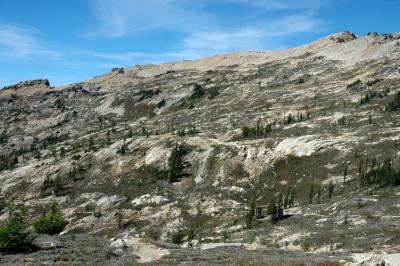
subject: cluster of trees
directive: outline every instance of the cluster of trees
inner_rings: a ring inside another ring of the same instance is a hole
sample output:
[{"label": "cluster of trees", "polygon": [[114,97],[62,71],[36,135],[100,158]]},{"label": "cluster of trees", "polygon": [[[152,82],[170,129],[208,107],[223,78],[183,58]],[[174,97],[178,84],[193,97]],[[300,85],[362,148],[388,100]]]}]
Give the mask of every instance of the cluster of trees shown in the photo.
[{"label": "cluster of trees", "polygon": [[14,150],[8,154],[0,155],[0,171],[12,169],[19,161],[19,156],[29,157],[30,156],[25,156],[29,153],[31,153],[31,157],[32,156],[37,159],[41,157],[40,151],[38,146],[34,144],[33,144],[29,147],[31,148],[22,147],[17,150]]},{"label": "cluster of trees", "polygon": [[368,103],[374,98],[378,96],[378,94],[376,92],[372,91],[373,92],[369,92],[364,95],[366,96],[361,96],[360,103],[360,105],[363,105]]},{"label": "cluster of trees", "polygon": [[[374,91],[370,92],[368,92],[363,96],[361,96],[360,103],[360,105],[366,104],[370,102],[373,98],[380,97],[388,96],[387,95],[390,91],[390,89],[389,88],[385,88],[382,92],[378,92],[380,93]],[[372,81],[368,81],[370,82],[366,85],[371,84],[373,85],[376,80]]]},{"label": "cluster of trees", "polygon": [[[293,207],[296,194],[296,191],[294,187],[289,186],[285,193],[279,192],[278,197],[273,197],[271,198],[267,207],[267,215],[271,215],[271,223],[274,224],[285,218],[282,210]],[[256,200],[255,193],[254,193],[249,203],[249,207],[245,215],[245,224],[246,228],[250,229],[253,225],[254,217],[259,218],[263,217],[262,214],[262,208],[257,206]]]},{"label": "cluster of trees", "polygon": [[110,118],[106,116],[101,115],[97,117],[100,127],[100,129],[113,128],[115,127],[115,121]]},{"label": "cluster of trees", "polygon": [[173,150],[172,151],[170,156],[168,160],[168,172],[167,174],[169,182],[172,183],[178,181],[182,170],[184,168],[184,164],[183,157],[187,152],[187,148],[182,144],[176,144]]},{"label": "cluster of trees", "polygon": [[363,83],[362,82],[362,81],[358,79],[358,80],[355,81],[351,83],[346,86],[346,89],[351,89],[356,88]]},{"label": "cluster of trees", "polygon": [[154,90],[156,91],[150,90],[141,90],[135,95],[140,96],[139,102],[144,100],[147,99],[151,98],[156,95],[157,95],[162,91],[158,90]]},{"label": "cluster of trees", "polygon": [[87,170],[80,164],[79,164],[77,165],[76,165],[70,169],[66,177],[74,182],[75,182],[82,179],[82,177],[83,173]]},{"label": "cluster of trees", "polygon": [[289,186],[284,196],[280,191],[277,198],[273,197],[271,199],[268,206],[267,210],[267,214],[272,216],[271,217],[271,224],[275,224],[284,218],[283,211],[285,209],[290,208],[294,206],[294,201],[296,193],[295,188]]},{"label": "cluster of trees", "polygon": [[267,124],[265,127],[261,125],[261,119],[258,119],[258,120],[255,126],[253,127],[248,127],[246,126],[242,128],[242,137],[246,139],[250,139],[263,138],[275,128],[276,128],[276,124],[275,122]]},{"label": "cluster of trees", "polygon": [[389,112],[396,111],[400,109],[400,92],[397,92],[395,96],[393,98],[387,105],[385,109],[385,110]]},{"label": "cluster of trees", "polygon": [[46,176],[40,188],[40,193],[42,197],[44,197],[52,194],[52,193],[58,197],[64,195],[64,185],[65,179],[60,176],[56,176],[54,179],[49,176]]},{"label": "cluster of trees", "polygon": [[187,127],[185,127],[177,131],[177,135],[182,137],[186,135],[195,135],[199,133],[200,132],[196,129],[195,125],[190,125]]},{"label": "cluster of trees", "polygon": [[381,162],[378,162],[376,158],[371,159],[370,161],[367,157],[365,160],[360,160],[358,168],[358,173],[360,180],[360,185],[363,187],[373,185],[378,185],[382,187],[391,185],[393,186],[400,185],[400,170],[394,168],[392,164],[392,160],[389,158],[385,159]]},{"label": "cluster of trees", "polygon": [[12,169],[17,163],[18,165],[18,156],[13,154],[14,155],[1,155],[0,158],[0,171]]},{"label": "cluster of trees", "polygon": [[290,113],[289,112],[288,116],[284,116],[283,120],[283,124],[286,125],[293,124],[291,123],[301,122],[307,120],[309,120],[311,115],[308,111],[304,114],[300,112],[295,115]]},{"label": "cluster of trees", "polygon": [[141,136],[145,136],[148,137],[151,135],[151,131],[147,129],[144,127],[142,127],[141,134]]},{"label": "cluster of trees", "polygon": [[[17,204],[14,197],[7,205],[8,217],[5,219],[0,221],[0,252],[10,252],[27,251],[33,248],[31,239],[29,236],[31,232],[27,225],[26,215],[27,211],[23,204]],[[34,232],[44,234],[56,234],[61,232],[67,224],[66,220],[63,217],[59,205],[55,202],[51,202],[46,208],[46,209],[42,215],[33,220],[32,227]]]},{"label": "cluster of trees", "polygon": [[86,168],[83,165],[79,164],[74,166],[63,176],[59,175],[58,175],[53,178],[49,177],[51,176],[46,176],[41,186],[40,191],[41,196],[44,197],[53,194],[57,196],[61,196],[65,194],[66,192],[66,184],[69,182],[75,182],[84,178],[83,174],[86,172]]},{"label": "cluster of trees", "polygon": [[[11,153],[0,155],[0,171],[12,169],[19,161],[19,157],[23,155],[23,158],[29,158],[30,156],[36,159],[41,159],[41,149],[45,149],[61,141],[64,141],[70,137],[67,135],[58,136],[58,135],[51,134],[42,139],[43,140],[34,139],[33,143],[28,147],[23,146],[18,149],[15,149],[10,152]],[[65,154],[65,148],[64,151]],[[1,136],[0,139],[1,141]]]},{"label": "cluster of trees", "polygon": [[188,149],[186,145],[182,144],[176,144],[172,151],[170,157],[169,157],[166,165],[159,167],[152,165],[145,165],[139,168],[136,173],[140,176],[147,180],[167,180],[171,183],[179,181],[179,180],[182,175],[182,170],[186,167],[184,159],[183,161],[183,156],[188,153]]},{"label": "cluster of trees", "polygon": [[126,136],[123,141],[123,144],[118,148],[117,153],[118,154],[124,155],[129,151],[128,146],[126,143]]},{"label": "cluster of trees", "polygon": [[322,194],[322,188],[320,187],[316,187],[313,185],[311,185],[308,195],[308,202],[309,204],[313,204],[314,197],[317,196],[317,204],[320,204],[320,202]]},{"label": "cluster of trees", "polygon": [[57,98],[54,103],[54,107],[61,110],[62,111],[66,110],[65,109],[65,103],[63,99],[61,98]]},{"label": "cluster of trees", "polygon": [[[309,189],[308,194],[308,203],[311,204],[315,203],[320,204],[323,191],[327,191],[328,195],[328,198],[331,199],[335,190],[334,184],[331,182],[325,187],[324,187],[318,184],[312,184]],[[313,200],[317,199],[316,200],[316,201]]]},{"label": "cluster of trees", "polygon": [[191,100],[192,100],[202,97],[205,93],[204,88],[200,85],[196,83],[193,88],[193,90],[192,95],[188,98]]}]

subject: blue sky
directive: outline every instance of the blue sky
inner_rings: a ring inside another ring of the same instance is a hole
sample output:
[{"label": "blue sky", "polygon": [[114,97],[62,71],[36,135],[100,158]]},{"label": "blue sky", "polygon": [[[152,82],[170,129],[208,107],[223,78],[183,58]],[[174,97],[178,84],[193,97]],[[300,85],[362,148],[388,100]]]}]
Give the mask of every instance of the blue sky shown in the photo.
[{"label": "blue sky", "polygon": [[27,79],[48,78],[53,86],[84,80],[109,71],[112,67],[159,63],[178,60],[191,59],[234,51],[283,49],[303,44],[332,33],[348,30],[360,35],[372,31],[383,33],[400,31],[400,1],[395,0],[207,0],[0,0],[0,87]]}]

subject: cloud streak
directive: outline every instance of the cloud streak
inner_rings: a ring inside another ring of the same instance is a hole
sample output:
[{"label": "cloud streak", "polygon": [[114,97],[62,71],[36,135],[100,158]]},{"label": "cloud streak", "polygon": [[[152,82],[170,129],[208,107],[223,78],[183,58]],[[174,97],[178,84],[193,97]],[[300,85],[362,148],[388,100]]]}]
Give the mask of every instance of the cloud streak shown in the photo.
[{"label": "cloud streak", "polygon": [[183,46],[185,49],[202,50],[209,50],[213,52],[218,52],[238,50],[250,50],[273,49],[280,46],[276,44],[276,39],[289,35],[316,31],[316,29],[323,27],[326,23],[321,20],[315,19],[306,15],[301,16],[290,16],[281,18],[272,22],[272,21],[255,26],[231,30],[197,32],[191,33],[188,37],[183,40]]},{"label": "cloud streak", "polygon": [[6,58],[17,59],[28,59],[37,56],[53,57],[57,57],[58,53],[50,49],[44,48],[43,49],[43,45],[36,36],[37,30],[31,28],[19,26],[3,24],[0,24],[0,57]]},{"label": "cloud streak", "polygon": [[[230,17],[220,15],[215,12],[215,1],[209,0],[200,0],[193,4],[194,1],[176,0],[150,0],[144,1],[112,0],[92,0],[94,13],[100,26],[88,35],[107,38],[117,38],[143,34],[147,32],[161,30],[169,30],[182,37],[174,43],[175,51],[185,51],[185,54],[201,55],[208,54],[241,50],[274,49],[284,46],[281,39],[295,34],[318,31],[328,23],[314,16],[316,9],[331,0],[306,0],[302,1],[292,0],[220,0],[219,5],[238,5],[243,7],[243,12],[239,16],[244,17],[248,16],[253,18],[239,25],[235,25],[235,19]],[[272,14],[278,10],[287,10],[290,14],[280,15]],[[232,25],[226,24],[226,19],[232,19]]]},{"label": "cloud streak", "polygon": [[88,32],[87,36],[101,36],[114,38],[128,35],[141,33],[157,29],[171,29],[184,31],[194,27],[201,27],[206,25],[211,26],[210,21],[212,18],[205,13],[201,12],[200,7],[202,6],[201,2],[178,0],[149,0],[143,1],[131,0],[91,0],[93,11],[99,26],[93,30]]}]

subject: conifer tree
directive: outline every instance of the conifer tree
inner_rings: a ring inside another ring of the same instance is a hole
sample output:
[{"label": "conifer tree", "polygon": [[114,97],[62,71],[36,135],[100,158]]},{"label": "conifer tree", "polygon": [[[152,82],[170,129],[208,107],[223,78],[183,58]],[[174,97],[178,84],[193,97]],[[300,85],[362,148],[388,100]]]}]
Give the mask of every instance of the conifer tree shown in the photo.
[{"label": "conifer tree", "polygon": [[328,186],[328,197],[331,198],[332,198],[334,191],[334,185],[331,181]]},{"label": "conifer tree", "polygon": [[344,166],[343,177],[343,184],[347,183],[346,182],[346,178],[348,173],[347,165],[346,162]]},{"label": "conifer tree", "polygon": [[309,204],[312,204],[313,202],[314,191],[314,187],[315,186],[311,185],[308,197],[309,197]]},{"label": "conifer tree", "polygon": [[255,213],[256,204],[255,200],[255,197],[254,194],[250,201],[249,208],[249,209],[246,214],[245,220],[246,226],[247,229],[251,229],[252,226]]},{"label": "conifer tree", "polygon": [[271,215],[271,222],[272,224],[276,224],[278,221],[278,209],[276,204],[276,200],[275,197],[272,197],[270,200],[267,210],[267,214],[270,215]]}]

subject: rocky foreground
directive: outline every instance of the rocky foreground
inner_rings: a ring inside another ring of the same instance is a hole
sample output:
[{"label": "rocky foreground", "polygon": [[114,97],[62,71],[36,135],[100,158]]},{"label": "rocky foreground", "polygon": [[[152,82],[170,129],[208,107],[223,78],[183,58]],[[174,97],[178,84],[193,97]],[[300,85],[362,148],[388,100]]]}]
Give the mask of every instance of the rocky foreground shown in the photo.
[{"label": "rocky foreground", "polygon": [[25,231],[35,231],[32,224],[48,204],[56,201],[66,222],[61,233],[53,235],[30,233],[31,248],[22,252],[4,252],[0,258],[0,264],[9,265],[134,265],[142,263],[154,265],[400,265],[400,167],[399,163],[400,147],[400,34],[370,34],[358,37],[349,32],[332,35],[303,46],[283,51],[235,53],[192,61],[114,69],[110,72],[87,81],[60,87],[52,87],[47,80],[26,81],[0,90],[0,220],[5,221],[10,217],[9,204],[12,197],[26,211],[24,218]]}]

